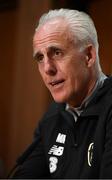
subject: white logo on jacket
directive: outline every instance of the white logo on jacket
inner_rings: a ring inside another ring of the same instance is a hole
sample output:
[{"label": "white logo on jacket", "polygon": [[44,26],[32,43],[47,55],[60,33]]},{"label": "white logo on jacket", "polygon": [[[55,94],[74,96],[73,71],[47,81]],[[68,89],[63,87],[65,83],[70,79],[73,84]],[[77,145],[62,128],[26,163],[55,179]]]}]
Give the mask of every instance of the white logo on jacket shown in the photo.
[{"label": "white logo on jacket", "polygon": [[61,156],[63,154],[64,148],[65,147],[54,145],[53,146],[49,151],[48,154],[52,154],[57,156]]},{"label": "white logo on jacket", "polygon": [[[56,171],[59,158],[58,160],[58,158],[62,156],[64,151],[64,147],[63,146],[53,145],[48,152],[49,155],[54,155],[50,157],[49,160],[49,165],[50,173],[54,173]],[[65,144],[66,136],[65,134],[58,133],[58,135],[56,139],[56,142],[61,144]]]},{"label": "white logo on jacket", "polygon": [[63,143],[64,144],[66,139],[66,135],[64,134],[59,133],[57,137],[56,142],[61,143]]},{"label": "white logo on jacket", "polygon": [[88,165],[91,167],[93,157],[93,153],[94,143],[93,142],[91,143],[90,144],[88,148]]},{"label": "white logo on jacket", "polygon": [[55,157],[50,157],[49,160],[50,161],[49,165],[50,173],[52,173],[56,171],[57,167],[58,159]]}]

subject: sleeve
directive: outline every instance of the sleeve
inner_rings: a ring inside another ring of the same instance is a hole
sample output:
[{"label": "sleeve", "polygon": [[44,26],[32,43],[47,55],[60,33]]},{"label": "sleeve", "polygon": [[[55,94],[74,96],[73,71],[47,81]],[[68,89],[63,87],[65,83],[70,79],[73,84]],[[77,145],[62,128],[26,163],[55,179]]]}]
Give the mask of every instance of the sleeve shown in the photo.
[{"label": "sleeve", "polygon": [[101,164],[100,174],[100,178],[103,179],[112,179],[112,109],[111,107],[111,112],[109,114],[107,121],[106,128],[106,132],[105,143],[103,156]]},{"label": "sleeve", "polygon": [[32,144],[23,154],[18,160],[20,165],[19,166],[11,178],[16,179],[39,179],[37,178],[44,179],[50,179],[50,175],[48,166],[46,160],[45,156],[41,139],[40,132],[39,128],[36,129],[36,130],[34,143],[32,147]]}]

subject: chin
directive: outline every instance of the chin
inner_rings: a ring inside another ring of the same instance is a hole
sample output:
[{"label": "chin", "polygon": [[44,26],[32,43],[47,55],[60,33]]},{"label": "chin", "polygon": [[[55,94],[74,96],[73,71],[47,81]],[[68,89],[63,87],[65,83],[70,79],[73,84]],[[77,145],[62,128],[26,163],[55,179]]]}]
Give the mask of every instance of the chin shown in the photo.
[{"label": "chin", "polygon": [[65,103],[69,100],[68,99],[64,97],[60,97],[52,96],[55,102],[60,103]]}]

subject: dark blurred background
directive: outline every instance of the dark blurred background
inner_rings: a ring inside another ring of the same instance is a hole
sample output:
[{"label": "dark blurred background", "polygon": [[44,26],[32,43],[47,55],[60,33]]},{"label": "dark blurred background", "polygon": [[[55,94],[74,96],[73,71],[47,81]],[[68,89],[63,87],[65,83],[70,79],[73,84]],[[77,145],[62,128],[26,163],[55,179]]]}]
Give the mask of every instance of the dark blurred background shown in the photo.
[{"label": "dark blurred background", "polygon": [[103,71],[108,75],[110,75],[112,71],[112,52],[111,48],[112,44],[112,0],[0,0],[0,177],[3,178],[12,167],[15,163],[16,159],[28,145],[32,140],[34,130],[38,123],[42,115],[46,110],[48,106],[51,101],[51,98],[47,90],[44,86],[39,75],[37,65],[33,60],[32,55],[32,40],[35,27],[41,14],[51,9],[64,7],[69,8],[81,10],[86,12],[90,14],[94,21],[98,32],[99,37],[100,49],[100,59]]}]

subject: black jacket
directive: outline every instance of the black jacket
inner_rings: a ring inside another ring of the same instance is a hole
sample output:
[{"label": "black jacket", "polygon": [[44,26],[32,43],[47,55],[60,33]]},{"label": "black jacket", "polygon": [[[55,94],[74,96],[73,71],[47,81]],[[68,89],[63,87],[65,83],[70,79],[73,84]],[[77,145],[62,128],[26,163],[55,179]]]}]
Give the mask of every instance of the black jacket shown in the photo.
[{"label": "black jacket", "polygon": [[79,120],[75,123],[72,115],[65,111],[65,104],[58,104],[54,102],[51,106],[48,111],[44,116],[35,132],[35,136],[33,144],[29,147],[27,151],[18,159],[18,170],[14,173],[13,178],[34,178],[38,179],[41,178],[45,178],[49,179],[52,178],[67,179],[74,178],[72,179],[80,178],[84,179],[105,178],[112,178],[112,77],[106,79],[103,86],[98,91],[96,95],[93,99],[87,106],[83,112],[78,119]]}]

